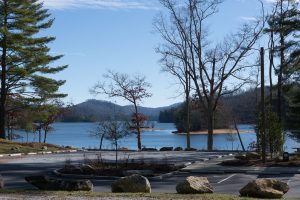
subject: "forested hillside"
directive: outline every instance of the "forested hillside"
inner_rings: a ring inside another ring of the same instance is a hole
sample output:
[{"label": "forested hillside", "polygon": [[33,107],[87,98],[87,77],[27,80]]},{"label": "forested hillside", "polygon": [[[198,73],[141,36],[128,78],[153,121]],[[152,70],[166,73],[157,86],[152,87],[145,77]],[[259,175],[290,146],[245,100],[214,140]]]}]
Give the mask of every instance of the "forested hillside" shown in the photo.
[{"label": "forested hillside", "polygon": [[[133,112],[133,106],[121,106],[110,102],[97,100],[86,100],[88,101],[73,106],[68,109],[63,115],[60,121],[65,122],[90,122],[101,121],[106,120],[114,116],[119,120],[131,118],[130,117]],[[157,121],[160,111],[165,110],[178,106],[178,103],[170,106],[165,107],[153,108],[143,107],[139,107],[139,112],[140,112],[147,116],[150,120]]]},{"label": "forested hillside", "polygon": [[[259,91],[256,92],[254,88],[249,90],[245,91],[238,94],[227,96],[222,98],[221,103],[222,101],[222,107],[221,112],[225,112],[226,109],[226,114],[230,113],[231,117],[231,118],[235,118],[239,123],[255,123],[257,113],[256,109],[257,99],[259,96],[257,98],[257,92],[259,95]],[[178,118],[176,115],[180,115],[178,109],[178,107],[166,110],[162,110],[159,115],[159,121],[163,123],[171,123],[175,122],[175,119]],[[200,116],[199,114],[198,117]]]}]

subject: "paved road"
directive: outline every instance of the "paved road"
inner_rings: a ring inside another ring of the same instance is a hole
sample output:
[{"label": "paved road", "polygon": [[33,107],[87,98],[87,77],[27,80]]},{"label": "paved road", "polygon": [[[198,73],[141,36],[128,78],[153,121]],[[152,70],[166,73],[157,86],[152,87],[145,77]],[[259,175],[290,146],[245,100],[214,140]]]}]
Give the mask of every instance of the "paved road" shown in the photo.
[{"label": "paved road", "polygon": [[[7,159],[0,159],[0,172],[4,178],[5,182],[5,187],[9,189],[33,189],[34,187],[24,181],[24,177],[29,175],[50,173],[55,169],[62,167],[67,159],[73,162],[82,162],[83,159],[90,159],[99,157],[100,153],[94,154],[96,153],[87,153],[57,154],[47,155],[29,156],[21,158]],[[257,178],[276,178],[284,181],[289,184],[291,189],[286,195],[286,197],[300,197],[300,174],[294,175],[293,174],[287,175],[270,175],[266,176],[246,174],[203,174],[195,173],[181,172],[170,177],[165,178],[161,180],[150,180],[152,186],[153,192],[171,193],[175,193],[175,185],[186,177],[191,175],[200,176],[207,176],[214,188],[216,193],[238,194],[238,190],[244,186],[248,182]],[[210,158],[215,158],[227,154],[225,153],[186,152],[179,153],[177,152],[167,152],[163,153],[159,152],[143,152],[145,153],[130,152],[129,159],[134,159],[136,160],[141,159],[146,161],[153,160],[159,160],[163,162],[173,162],[180,163],[200,161],[206,160]],[[102,180],[92,179],[95,191],[110,192],[110,185],[113,180]],[[102,159],[108,159],[113,160],[114,152],[101,152]],[[119,158],[128,158],[128,153],[121,153]]]}]

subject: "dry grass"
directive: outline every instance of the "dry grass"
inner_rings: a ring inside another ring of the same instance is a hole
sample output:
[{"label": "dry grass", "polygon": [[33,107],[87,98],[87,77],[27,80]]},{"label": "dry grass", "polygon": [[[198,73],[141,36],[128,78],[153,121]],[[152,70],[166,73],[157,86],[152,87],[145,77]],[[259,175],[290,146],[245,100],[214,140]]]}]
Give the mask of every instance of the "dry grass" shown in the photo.
[{"label": "dry grass", "polygon": [[16,190],[0,190],[0,197],[6,197],[4,196],[15,197],[21,196],[24,197],[29,197],[34,200],[37,197],[45,197],[44,199],[58,199],[65,199],[66,197],[69,199],[73,198],[76,199],[89,199],[93,198],[106,199],[148,199],[171,200],[175,200],[179,199],[184,200],[223,200],[253,200],[256,198],[237,197],[239,196],[232,195],[214,194],[192,195],[168,194],[156,193],[146,194],[134,193],[136,194],[128,193],[111,193],[89,192],[71,192],[59,191],[59,192],[31,190],[26,191]]},{"label": "dry grass", "polygon": [[[44,150],[49,151],[54,151],[66,149],[59,146],[50,144],[38,143],[22,143],[9,141],[1,139],[0,140],[0,154],[20,153],[39,152]],[[44,147],[47,147],[47,149],[44,149]]]}]

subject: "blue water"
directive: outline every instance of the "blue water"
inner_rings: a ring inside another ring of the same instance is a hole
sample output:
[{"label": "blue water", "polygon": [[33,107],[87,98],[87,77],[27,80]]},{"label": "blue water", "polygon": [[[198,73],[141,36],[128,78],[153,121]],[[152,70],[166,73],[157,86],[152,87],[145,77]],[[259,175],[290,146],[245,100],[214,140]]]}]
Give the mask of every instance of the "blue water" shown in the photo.
[{"label": "blue water", "polygon": [[[47,137],[47,142],[49,143],[66,146],[71,146],[81,148],[99,148],[99,138],[91,136],[91,131],[95,130],[96,124],[94,123],[56,123],[53,125],[54,131],[49,133]],[[166,123],[156,123],[155,128],[161,129],[156,131],[146,131],[142,133],[142,146],[149,148],[160,148],[166,146],[181,147],[186,148],[186,135],[178,135],[171,132],[176,130],[174,124]],[[228,135],[214,135],[214,150],[241,150],[241,145],[236,134],[235,136],[235,140],[231,141]],[[254,132],[254,127],[251,125],[239,125],[239,129],[249,131],[249,133],[242,133],[241,136],[245,147],[247,148],[250,142],[256,141],[256,136]],[[207,135],[191,135],[191,147],[199,149],[207,149]],[[131,149],[137,149],[136,135],[132,134],[126,138],[120,140],[120,147],[125,147]],[[292,147],[300,147],[300,144],[287,136],[285,144],[285,151],[293,152]],[[110,142],[105,140],[103,143],[103,148],[109,149],[113,147]],[[27,142],[27,134],[20,132],[20,134],[24,137],[18,140],[22,142]],[[28,133],[28,141],[30,142],[34,141],[33,133]],[[35,141],[37,141],[39,137],[36,137]]]}]

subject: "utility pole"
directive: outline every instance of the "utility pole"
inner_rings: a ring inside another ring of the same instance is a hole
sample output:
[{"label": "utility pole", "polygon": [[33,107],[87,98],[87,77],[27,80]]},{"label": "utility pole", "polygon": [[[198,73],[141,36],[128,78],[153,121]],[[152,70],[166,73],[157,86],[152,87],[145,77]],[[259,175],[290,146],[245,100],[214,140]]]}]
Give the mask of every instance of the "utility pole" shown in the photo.
[{"label": "utility pole", "polygon": [[264,47],[261,47],[260,51],[261,69],[261,128],[260,133],[262,137],[262,159],[265,164],[266,161],[266,141],[265,124],[265,88],[264,71]]}]

